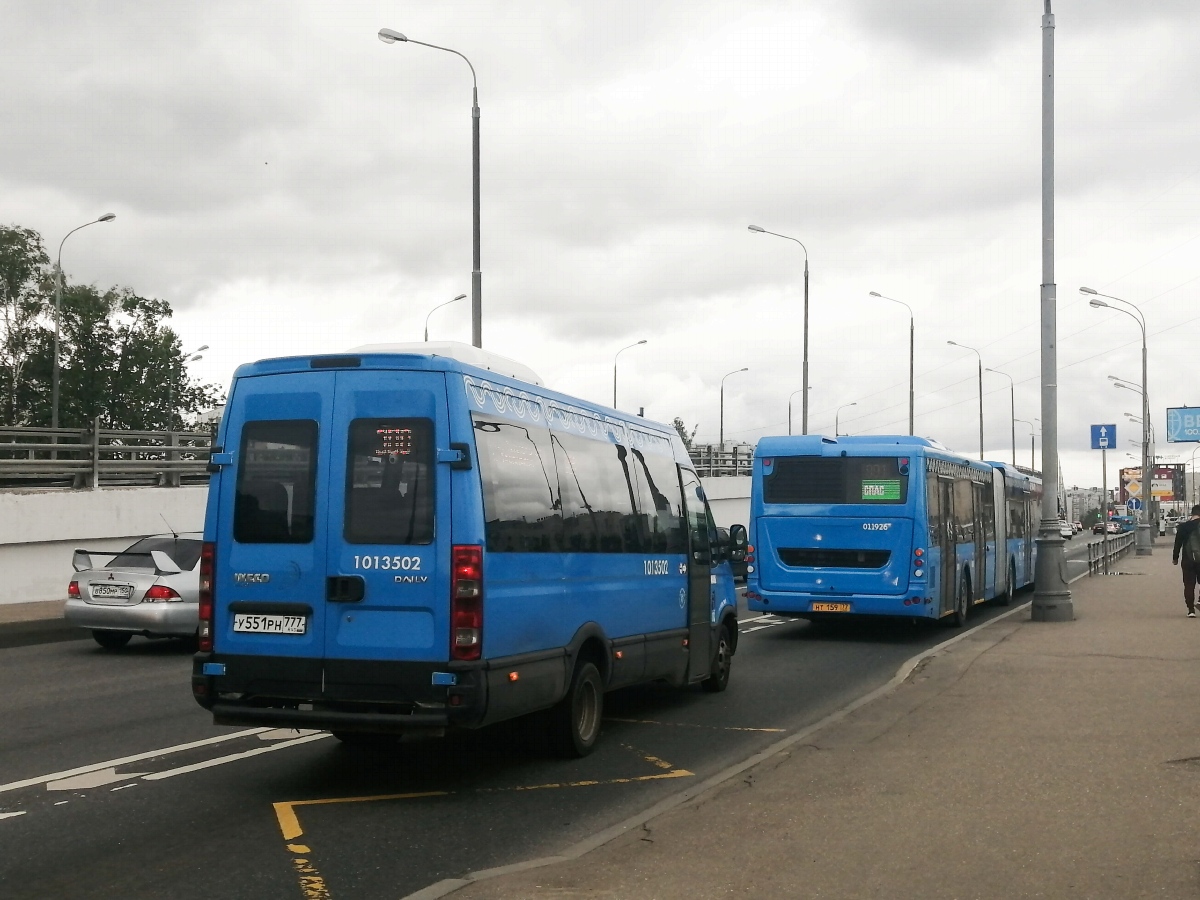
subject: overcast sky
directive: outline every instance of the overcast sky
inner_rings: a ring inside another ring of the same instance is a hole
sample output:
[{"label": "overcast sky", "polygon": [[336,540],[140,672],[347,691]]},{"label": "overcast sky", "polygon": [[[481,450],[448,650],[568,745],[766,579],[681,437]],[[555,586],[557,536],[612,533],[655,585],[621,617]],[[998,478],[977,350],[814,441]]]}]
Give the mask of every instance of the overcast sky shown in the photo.
[{"label": "overcast sky", "polygon": [[[52,258],[67,231],[108,211],[118,219],[74,234],[62,251],[69,278],[169,300],[186,349],[211,344],[192,374],[227,387],[236,364],[269,356],[338,351],[365,342],[420,340],[428,311],[471,287],[471,72],[459,57],[421,46],[378,42],[380,26],[465,53],[478,73],[482,137],[483,346],[531,365],[552,388],[611,403],[614,353],[645,338],[620,356],[619,406],[665,422],[679,415],[705,440],[717,440],[720,378],[726,379],[725,437],[748,441],[787,431],[788,397],[801,386],[803,252],[795,243],[746,230],[750,223],[802,240],[811,260],[810,431],[832,433],[838,407],[843,432],[906,433],[908,312],[869,291],[908,302],[916,316],[916,431],[972,456],[978,452],[977,360],[966,344],[1015,380],[1016,417],[1039,419],[1041,0],[791,0],[787,2],[528,2],[70,2],[8,0],[0,17],[0,221],[41,231]],[[1056,0],[1057,250],[1061,455],[1066,485],[1099,483],[1099,454],[1087,450],[1089,423],[1117,423],[1124,428],[1108,469],[1133,463],[1138,395],[1111,387],[1107,374],[1140,381],[1140,331],[1128,315],[1090,308],[1077,291],[1084,284],[1139,304],[1149,324],[1151,405],[1161,433],[1165,406],[1200,405],[1200,53],[1200,4],[1192,0]],[[984,373],[985,443],[989,458],[1010,458],[1009,380]],[[470,305],[465,299],[432,315],[431,339],[470,341]],[[1029,463],[1029,426],[1017,423],[1018,462]],[[1196,444],[1165,445],[1158,452],[1189,459]]]}]

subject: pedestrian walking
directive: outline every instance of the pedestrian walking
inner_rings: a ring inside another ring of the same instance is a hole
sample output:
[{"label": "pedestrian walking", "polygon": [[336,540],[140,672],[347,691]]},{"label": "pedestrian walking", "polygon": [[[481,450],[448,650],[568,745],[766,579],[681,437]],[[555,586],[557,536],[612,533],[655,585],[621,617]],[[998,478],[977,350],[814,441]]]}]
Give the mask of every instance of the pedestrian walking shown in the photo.
[{"label": "pedestrian walking", "polygon": [[1183,578],[1184,594],[1188,617],[1196,617],[1195,607],[1197,579],[1200,574],[1200,504],[1192,506],[1190,518],[1177,527],[1173,550],[1173,564],[1180,564]]}]

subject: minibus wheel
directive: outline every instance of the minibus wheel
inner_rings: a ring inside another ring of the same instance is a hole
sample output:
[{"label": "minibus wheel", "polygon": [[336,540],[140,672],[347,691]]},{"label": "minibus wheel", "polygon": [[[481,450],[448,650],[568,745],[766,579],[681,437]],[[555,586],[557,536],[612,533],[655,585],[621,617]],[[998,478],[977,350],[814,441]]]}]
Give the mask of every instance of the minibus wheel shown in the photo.
[{"label": "minibus wheel", "polygon": [[720,626],[717,642],[717,648],[709,676],[700,683],[705,691],[715,693],[723,692],[728,685],[733,649],[729,626],[726,622]]},{"label": "minibus wheel", "polygon": [[596,666],[592,662],[584,660],[576,666],[567,695],[552,709],[551,729],[556,751],[565,758],[576,758],[588,755],[594,747],[599,735],[603,710],[603,684]]}]

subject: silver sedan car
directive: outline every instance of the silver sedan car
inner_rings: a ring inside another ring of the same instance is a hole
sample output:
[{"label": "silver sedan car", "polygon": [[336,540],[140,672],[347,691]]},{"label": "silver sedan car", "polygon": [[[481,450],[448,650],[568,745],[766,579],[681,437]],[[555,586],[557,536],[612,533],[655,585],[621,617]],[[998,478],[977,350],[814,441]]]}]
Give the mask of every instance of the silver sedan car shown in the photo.
[{"label": "silver sedan car", "polygon": [[69,584],[65,615],[67,622],[89,630],[97,643],[107,649],[120,649],[136,634],[152,637],[194,638],[198,624],[199,563],[202,541],[200,533],[152,535],[139,540],[122,552],[76,550],[73,559],[76,575]]}]

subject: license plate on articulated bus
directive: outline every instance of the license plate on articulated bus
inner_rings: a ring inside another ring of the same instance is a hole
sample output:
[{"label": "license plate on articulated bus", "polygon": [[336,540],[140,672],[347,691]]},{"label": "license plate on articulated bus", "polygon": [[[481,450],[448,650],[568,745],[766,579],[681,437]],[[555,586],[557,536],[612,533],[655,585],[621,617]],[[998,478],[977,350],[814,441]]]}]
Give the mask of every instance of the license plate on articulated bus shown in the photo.
[{"label": "license plate on articulated bus", "polygon": [[815,612],[851,612],[851,604],[847,602],[812,602],[810,611]]},{"label": "license plate on articulated bus", "polygon": [[245,633],[300,635],[305,634],[307,621],[305,616],[271,615],[260,614],[234,614],[233,632]]}]

